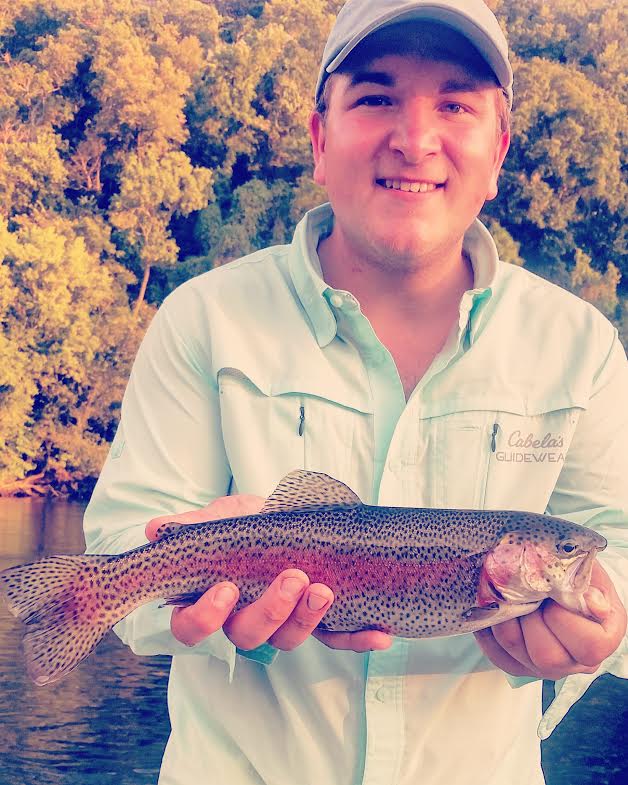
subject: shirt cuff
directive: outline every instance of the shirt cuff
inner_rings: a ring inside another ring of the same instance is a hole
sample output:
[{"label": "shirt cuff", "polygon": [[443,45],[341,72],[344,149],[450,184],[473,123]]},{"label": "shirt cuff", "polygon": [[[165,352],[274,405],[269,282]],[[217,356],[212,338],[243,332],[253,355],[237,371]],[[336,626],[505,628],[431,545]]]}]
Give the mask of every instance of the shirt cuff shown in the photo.
[{"label": "shirt cuff", "polygon": [[255,649],[247,650],[236,648],[236,653],[246,658],[265,665],[270,665],[276,658],[279,650],[266,642]]},{"label": "shirt cuff", "polygon": [[539,677],[529,676],[515,676],[504,672],[504,674],[508,682],[513,689],[517,689],[530,683],[537,682],[541,680]]},{"label": "shirt cuff", "polygon": [[544,714],[537,731],[539,738],[543,740],[548,738],[573,705],[582,697],[590,685],[601,675],[608,673],[619,678],[628,678],[628,656],[626,640],[625,638],[618,650],[603,662],[599,669],[592,674],[575,674],[554,682],[555,697]]}]

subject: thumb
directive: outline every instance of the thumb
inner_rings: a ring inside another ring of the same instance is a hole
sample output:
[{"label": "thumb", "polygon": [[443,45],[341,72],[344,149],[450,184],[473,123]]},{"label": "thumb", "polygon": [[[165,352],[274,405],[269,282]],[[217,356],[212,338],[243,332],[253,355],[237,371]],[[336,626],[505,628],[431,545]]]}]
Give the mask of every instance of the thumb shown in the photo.
[{"label": "thumb", "polygon": [[610,611],[610,603],[607,597],[599,588],[590,585],[583,598],[590,613],[601,622],[606,619]]}]

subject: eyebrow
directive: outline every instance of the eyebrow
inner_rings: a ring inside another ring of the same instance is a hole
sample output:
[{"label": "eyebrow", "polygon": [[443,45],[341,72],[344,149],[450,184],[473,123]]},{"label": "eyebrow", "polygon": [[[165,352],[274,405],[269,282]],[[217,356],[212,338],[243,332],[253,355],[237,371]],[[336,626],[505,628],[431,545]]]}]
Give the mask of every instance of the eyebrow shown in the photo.
[{"label": "eyebrow", "polygon": [[440,87],[439,92],[443,94],[461,92],[474,92],[479,90],[482,86],[479,81],[471,79],[464,80],[450,79],[443,83]]},{"label": "eyebrow", "polygon": [[373,83],[388,87],[394,87],[395,83],[394,77],[389,73],[381,71],[369,71],[365,70],[352,73],[350,81],[350,87],[354,87],[364,83]]},{"label": "eyebrow", "polygon": [[[364,70],[355,72],[351,76],[349,86],[351,88],[367,83],[381,85],[387,87],[394,87],[396,83],[394,76],[387,72],[381,71],[375,71]],[[449,79],[440,85],[439,90],[441,94],[472,92],[478,91],[482,86],[480,81],[473,79]]]}]

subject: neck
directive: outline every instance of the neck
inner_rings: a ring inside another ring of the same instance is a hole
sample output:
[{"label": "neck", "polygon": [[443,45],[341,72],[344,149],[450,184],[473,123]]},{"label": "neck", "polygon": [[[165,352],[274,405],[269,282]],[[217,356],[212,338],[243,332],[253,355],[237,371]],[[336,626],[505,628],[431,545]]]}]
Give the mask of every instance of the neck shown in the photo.
[{"label": "neck", "polygon": [[359,301],[364,312],[369,316],[389,310],[406,319],[413,316],[422,320],[438,316],[457,308],[464,292],[473,287],[474,275],[470,260],[462,248],[462,240],[455,246],[412,261],[405,261],[396,268],[393,263],[388,264],[351,255],[333,232],[319,244],[318,252],[325,281],[334,288],[350,291]]}]

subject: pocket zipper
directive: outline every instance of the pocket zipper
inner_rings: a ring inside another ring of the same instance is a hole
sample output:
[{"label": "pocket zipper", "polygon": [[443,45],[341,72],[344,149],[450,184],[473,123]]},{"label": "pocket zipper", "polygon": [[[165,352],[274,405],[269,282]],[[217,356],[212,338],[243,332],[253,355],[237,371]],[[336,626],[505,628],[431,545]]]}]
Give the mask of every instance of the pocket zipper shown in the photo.
[{"label": "pocket zipper", "polygon": [[491,452],[495,453],[496,449],[496,437],[499,430],[499,426],[498,423],[494,423],[492,432],[491,437]]},{"label": "pocket zipper", "polygon": [[484,480],[482,486],[482,492],[481,497],[479,500],[479,509],[485,509],[486,497],[488,486],[489,473],[491,465],[491,454],[496,453],[496,445],[497,435],[499,431],[499,424],[494,421],[490,435],[490,452],[486,453],[486,458],[484,472]]}]

